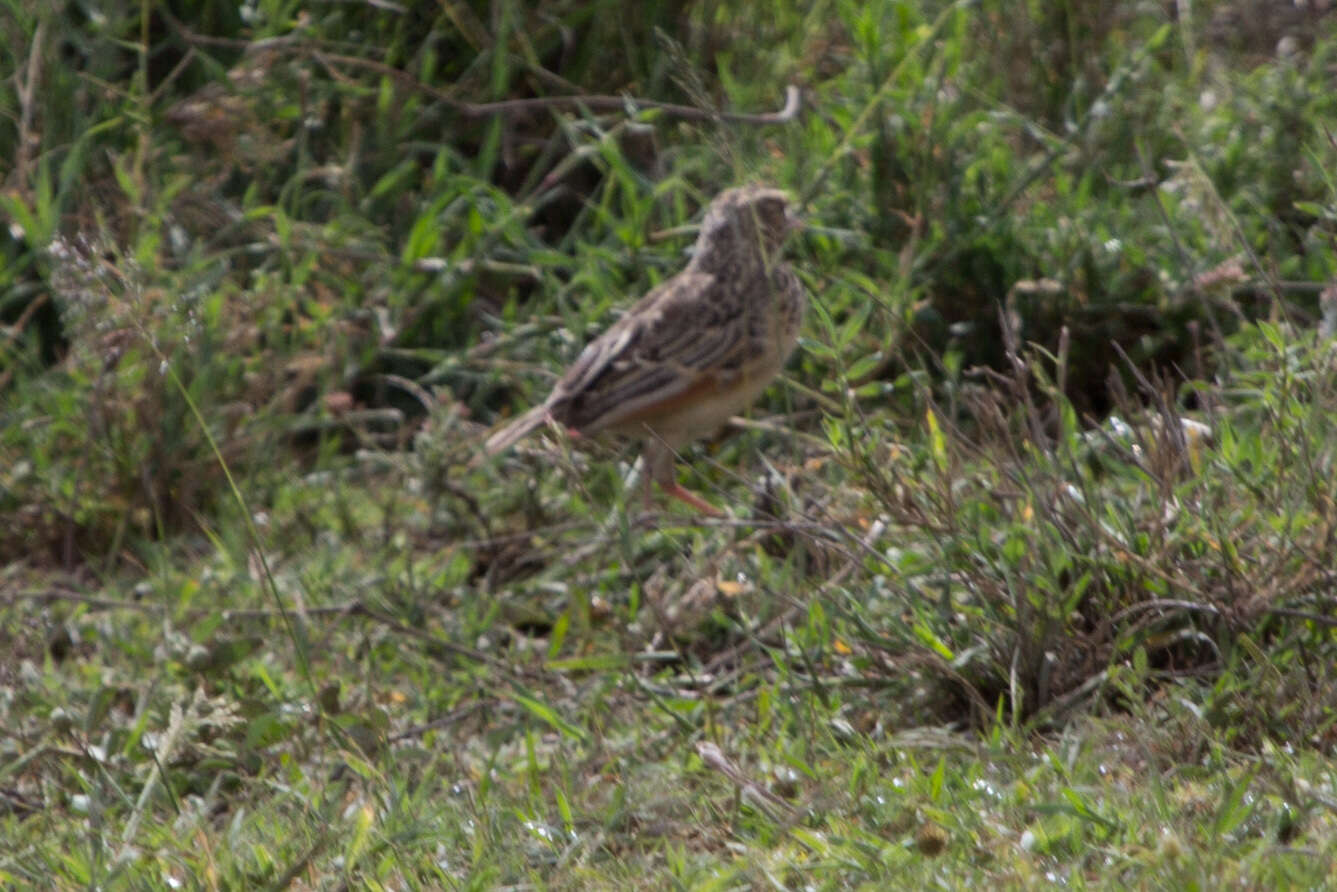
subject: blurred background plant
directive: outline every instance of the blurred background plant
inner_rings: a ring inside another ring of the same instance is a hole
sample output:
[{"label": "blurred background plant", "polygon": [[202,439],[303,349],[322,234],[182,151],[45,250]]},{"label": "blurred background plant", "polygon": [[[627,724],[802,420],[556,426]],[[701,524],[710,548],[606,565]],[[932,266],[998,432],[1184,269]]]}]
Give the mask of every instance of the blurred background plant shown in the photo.
[{"label": "blurred background plant", "polygon": [[[1337,52],[1331,4],[1234,0],[1189,4],[862,2],[250,2],[10,3],[0,18],[0,213],[0,642],[14,657],[0,672],[0,724],[15,730],[0,773],[14,826],[46,807],[46,836],[15,830],[26,858],[0,861],[7,882],[41,881],[44,862],[68,885],[107,879],[106,852],[155,851],[162,876],[199,876],[199,856],[168,843],[173,819],[213,811],[238,821],[222,875],[233,884],[273,883],[311,863],[357,881],[512,883],[580,861],[595,884],[638,876],[641,856],[689,886],[743,851],[804,850],[827,882],[906,875],[942,845],[988,882],[1028,875],[1015,846],[980,841],[1012,827],[1063,871],[1082,872],[1090,842],[1120,853],[1124,882],[1160,875],[1278,880],[1258,851],[1307,825],[1325,851],[1323,792],[1303,795],[1277,745],[1331,751],[1337,288]],[[815,301],[798,357],[742,427],[694,452],[688,473],[740,519],[720,525],[642,516],[624,488],[629,453],[535,441],[491,467],[468,467],[482,430],[541,398],[562,366],[633,299],[682,267],[699,211],[720,188],[759,179],[793,191],[809,225],[790,247]],[[1053,756],[1054,774],[1009,759],[1035,739],[1059,751],[1095,717],[1151,741],[1131,771],[1211,763],[1219,772],[1095,805],[1079,791],[1104,771]],[[834,850],[779,813],[712,804],[708,769],[739,778],[723,757],[677,754],[701,736],[732,745],[789,800],[835,803],[808,813]],[[943,725],[988,742],[989,762],[952,757],[923,772],[909,730]],[[165,800],[107,792],[146,786],[146,727],[175,728]],[[1187,866],[1142,828],[1164,824],[1192,845],[1235,835],[1220,859]],[[30,762],[34,746],[70,736],[116,760]],[[63,855],[90,800],[114,819],[99,845]],[[323,793],[325,758],[355,769]],[[439,811],[464,796],[475,830]],[[1320,860],[1300,863],[1290,881],[1327,876]],[[265,786],[283,770],[301,807]],[[742,854],[725,877],[759,878]],[[1036,819],[1030,799],[1063,803]],[[376,821],[347,803],[376,802]]]}]

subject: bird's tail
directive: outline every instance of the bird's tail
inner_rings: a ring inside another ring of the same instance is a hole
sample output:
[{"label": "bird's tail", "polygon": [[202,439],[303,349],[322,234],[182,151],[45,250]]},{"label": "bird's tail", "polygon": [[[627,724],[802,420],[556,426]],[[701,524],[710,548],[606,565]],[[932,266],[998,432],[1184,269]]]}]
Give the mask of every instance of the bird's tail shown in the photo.
[{"label": "bird's tail", "polygon": [[527,411],[493,434],[484,442],[485,455],[493,456],[507,449],[545,424],[550,416],[549,405],[540,404]]}]

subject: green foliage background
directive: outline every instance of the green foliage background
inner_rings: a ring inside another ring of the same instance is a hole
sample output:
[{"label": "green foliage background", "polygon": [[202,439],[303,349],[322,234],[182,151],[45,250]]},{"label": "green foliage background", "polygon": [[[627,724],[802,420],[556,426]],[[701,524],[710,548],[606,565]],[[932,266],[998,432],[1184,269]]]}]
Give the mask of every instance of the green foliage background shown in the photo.
[{"label": "green foliage background", "polygon": [[[1333,869],[1334,609],[1337,273],[1337,47],[1329,5],[1239,0],[1191,4],[844,2],[193,2],[7,2],[0,17],[0,214],[0,815],[0,886],[716,887],[1033,885],[1319,887]],[[732,513],[720,523],[642,506],[628,487],[633,451],[538,438],[492,464],[472,462],[486,429],[541,399],[563,364],[637,296],[680,269],[702,207],[722,188],[758,180],[790,190],[809,225],[789,248],[814,301],[797,358],[744,424],[685,455],[683,478]],[[792,86],[803,99],[797,114],[778,114]]]}]

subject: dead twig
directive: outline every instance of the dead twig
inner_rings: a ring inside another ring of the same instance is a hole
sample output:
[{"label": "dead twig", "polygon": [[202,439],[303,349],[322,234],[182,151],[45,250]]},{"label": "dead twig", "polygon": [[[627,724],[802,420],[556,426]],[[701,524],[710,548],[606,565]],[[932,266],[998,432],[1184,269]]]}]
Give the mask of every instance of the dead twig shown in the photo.
[{"label": "dead twig", "polygon": [[766,812],[771,812],[767,805],[779,807],[786,816],[793,816],[797,810],[786,800],[745,775],[739,767],[725,756],[719,746],[711,742],[704,741],[696,744],[696,751],[706,766],[721,774],[736,786],[742,796]]},{"label": "dead twig", "polygon": [[[25,308],[6,333],[4,344],[2,349],[9,350],[21,335],[34,315],[49,299],[49,294],[43,293],[31,301]],[[0,375],[0,392],[5,391],[13,377],[15,367],[11,363]]]},{"label": "dead twig", "polygon": [[31,131],[33,115],[33,100],[38,91],[41,72],[41,61],[46,55],[44,48],[46,40],[46,18],[40,18],[33,35],[31,51],[28,60],[26,77],[22,79],[15,78],[15,87],[20,106],[20,113],[15,164],[15,185],[21,188],[28,180],[28,170],[30,162],[30,148],[34,143]]}]

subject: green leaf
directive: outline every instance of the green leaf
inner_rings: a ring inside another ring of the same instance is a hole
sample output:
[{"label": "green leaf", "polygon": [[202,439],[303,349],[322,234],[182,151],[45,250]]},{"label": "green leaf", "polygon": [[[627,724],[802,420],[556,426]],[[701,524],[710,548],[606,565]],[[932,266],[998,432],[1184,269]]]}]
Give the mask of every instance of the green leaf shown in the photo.
[{"label": "green leaf", "polygon": [[387,195],[400,193],[409,189],[419,175],[419,165],[411,159],[400,163],[381,176],[373,186],[368,195],[372,200]]},{"label": "green leaf", "polygon": [[569,802],[563,791],[559,788],[554,789],[554,797],[556,801],[559,813],[562,819],[564,828],[568,836],[574,837],[576,829],[572,810]]},{"label": "green leaf", "polygon": [[291,725],[276,712],[267,712],[255,717],[248,725],[245,738],[246,747],[253,749],[262,749],[289,737],[291,732]]},{"label": "green leaf", "polygon": [[549,661],[555,658],[560,652],[570,626],[570,609],[558,616],[551,631],[548,652]]},{"label": "green leaf", "polygon": [[914,634],[921,642],[933,650],[949,662],[955,659],[955,654],[939,636],[921,622],[914,625]]},{"label": "green leaf", "polygon": [[941,796],[945,781],[946,765],[946,758],[940,757],[933,773],[930,779],[930,797],[933,802],[937,803],[941,802]]},{"label": "green leaf", "polygon": [[625,670],[632,663],[626,655],[618,653],[609,653],[560,659],[550,659],[543,664],[546,670],[558,672],[593,672]]},{"label": "green leaf", "polygon": [[582,729],[562,719],[552,707],[530,696],[518,692],[513,695],[516,701],[533,715],[549,725],[564,735],[584,742],[587,735]]},{"label": "green leaf", "polygon": [[1337,212],[1333,209],[1312,201],[1296,201],[1293,206],[1298,210],[1304,213],[1319,219],[1328,220],[1337,220]]},{"label": "green leaf", "polygon": [[1244,801],[1253,780],[1260,766],[1255,763],[1238,782],[1227,781],[1226,797],[1217,813],[1213,826],[1213,835],[1218,837],[1229,833],[1244,823],[1254,810],[1253,803]]},{"label": "green leaf", "polygon": [[931,407],[925,410],[926,425],[929,433],[929,442],[932,458],[940,473],[946,474],[948,467],[948,457],[945,436],[938,422],[935,411]]}]

